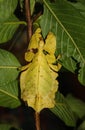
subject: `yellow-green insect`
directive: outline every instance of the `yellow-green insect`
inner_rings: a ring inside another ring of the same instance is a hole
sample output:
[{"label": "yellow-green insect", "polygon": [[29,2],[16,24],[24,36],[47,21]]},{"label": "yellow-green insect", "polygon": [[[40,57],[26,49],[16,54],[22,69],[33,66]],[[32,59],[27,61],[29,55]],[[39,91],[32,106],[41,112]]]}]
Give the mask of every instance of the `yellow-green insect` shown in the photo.
[{"label": "yellow-green insect", "polygon": [[31,39],[26,53],[25,54],[25,60],[28,61],[28,65],[24,66],[20,78],[21,97],[26,103],[27,101],[28,106],[32,107],[35,111],[39,112],[44,108],[51,108],[55,106],[55,92],[57,92],[58,88],[58,82],[56,79],[58,75],[57,73],[61,67],[62,66],[58,63],[57,65],[52,64],[55,63],[56,59],[55,55],[54,55],[56,47],[56,38],[54,34],[50,32],[49,33],[46,39],[44,43],[44,41],[41,34],[41,30],[42,29],[38,28],[33,35]]}]

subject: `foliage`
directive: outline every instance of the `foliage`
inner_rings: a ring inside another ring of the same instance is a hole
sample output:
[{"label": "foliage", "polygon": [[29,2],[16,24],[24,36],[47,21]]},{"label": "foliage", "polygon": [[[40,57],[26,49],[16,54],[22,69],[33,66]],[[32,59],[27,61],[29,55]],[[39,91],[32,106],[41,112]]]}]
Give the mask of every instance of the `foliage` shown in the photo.
[{"label": "foliage", "polygon": [[78,128],[78,130],[84,130],[85,128],[85,120]]},{"label": "foliage", "polygon": [[[80,13],[80,10],[79,10],[69,2],[64,0],[57,0],[53,3],[50,3],[49,0],[43,0],[44,4],[44,13],[41,20],[41,25],[42,31],[44,36],[47,36],[46,35],[49,30],[53,32],[56,36],[57,44],[57,48],[56,52],[58,55],[58,53],[62,55],[61,62],[64,67],[69,70],[73,72],[75,72],[77,70],[78,77],[81,83],[85,85],[85,79],[84,81],[85,73],[85,56],[84,51],[85,43],[84,45],[85,38],[84,34],[85,30],[85,20],[84,16]],[[83,11],[85,11],[84,9]]]},{"label": "foliage", "polygon": [[[47,36],[48,32],[51,32],[55,34],[56,38],[56,47],[55,54],[56,56],[61,55],[60,61],[59,61],[62,65],[64,67],[70,71],[77,74],[78,76],[79,81],[84,85],[85,85],[85,79],[84,81],[85,73],[85,50],[84,52],[85,44],[85,1],[83,0],[79,0],[75,3],[65,0],[52,0],[54,1],[48,0],[30,0],[31,14],[32,17],[34,21],[33,20],[33,25],[34,29],[36,24],[37,25],[41,28],[43,37],[45,38]],[[11,108],[18,107],[21,103],[18,97],[19,93],[19,81],[18,77],[20,73],[19,69],[21,65],[15,56],[9,52],[2,49],[0,49],[0,95],[1,99],[0,102],[0,106],[9,107]],[[21,10],[24,14],[24,0],[19,0],[21,1],[15,0],[0,0],[0,43],[1,45],[8,41],[12,39],[17,30],[20,25],[25,26],[27,25],[26,21],[24,20],[19,19],[15,14],[15,10],[16,10],[18,4],[20,4]],[[69,106],[66,102],[64,98],[61,94],[57,93],[56,99],[55,100],[56,104],[54,108],[50,110],[57,116],[63,120],[68,126],[75,126],[75,118]],[[36,11],[35,5],[43,6],[43,10]]]},{"label": "foliage", "polygon": [[83,118],[85,115],[85,110],[84,112],[85,108],[85,103],[79,99],[76,98],[70,94],[68,95],[67,95],[66,99],[73,112],[74,112],[77,118],[83,119]]},{"label": "foliage", "polygon": [[14,126],[7,124],[0,124],[0,130],[11,130],[9,129],[13,130],[11,129],[16,130],[22,130],[18,128],[14,128]]},{"label": "foliage", "polygon": [[85,103],[79,99],[78,99],[72,95],[70,94],[68,94],[66,98],[67,103],[68,103],[71,108],[71,109],[74,113],[77,121],[79,118],[81,121],[81,122],[78,127],[78,130],[84,130],[85,128]]},{"label": "foliage", "polygon": [[20,21],[19,20],[15,15],[14,12],[17,6],[18,2],[18,0],[12,1],[14,0],[6,0],[8,1],[3,0],[1,1],[0,2],[0,43],[3,43],[11,39],[19,25],[24,23]]},{"label": "foliage", "polygon": [[[71,126],[75,126],[76,124],[76,119],[75,119],[71,109],[68,104],[66,100],[62,94],[58,92],[56,95],[56,104],[54,108],[50,109],[51,111],[66,123],[66,125]],[[69,102],[69,101],[68,100],[68,102]]]},{"label": "foliage", "polygon": [[20,65],[18,61],[12,54],[7,51],[0,49],[0,98],[3,100],[0,100],[0,106],[9,107],[13,108],[18,106],[19,104],[20,106],[20,102],[18,100],[18,82],[17,77],[19,73],[18,69],[17,71],[17,66],[21,66]]}]

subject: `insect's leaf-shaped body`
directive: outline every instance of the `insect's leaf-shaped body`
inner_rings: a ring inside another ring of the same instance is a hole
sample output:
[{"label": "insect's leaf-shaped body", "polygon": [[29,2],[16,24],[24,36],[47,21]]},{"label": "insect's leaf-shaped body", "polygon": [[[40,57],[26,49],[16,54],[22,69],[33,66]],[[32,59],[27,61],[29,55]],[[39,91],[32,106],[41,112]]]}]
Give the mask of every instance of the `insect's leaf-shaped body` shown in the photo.
[{"label": "insect's leaf-shaped body", "polygon": [[[28,106],[32,107],[35,111],[39,112],[44,108],[51,108],[55,106],[55,92],[57,91],[58,87],[58,80],[57,82],[56,78],[58,75],[54,70],[53,72],[53,68],[51,69],[50,65],[52,64],[52,60],[48,59],[47,55],[54,57],[54,49],[53,49],[53,53],[49,50],[45,44],[49,43],[47,41],[44,45],[44,41],[41,39],[43,39],[40,33],[41,32],[36,31],[34,35],[32,37],[30,44],[28,48],[28,50],[37,48],[37,52],[35,54],[33,51],[29,51],[28,55],[26,52],[26,60],[28,61],[32,60],[31,61],[27,66],[27,69],[21,73],[20,81],[21,93],[21,98],[25,101],[27,102]],[[37,37],[37,43],[36,41],[34,46],[34,43],[33,38],[35,39],[36,35]],[[51,35],[53,39],[53,43],[55,38],[55,37],[53,36],[55,35]],[[44,50],[48,52],[46,55],[44,52]],[[28,56],[33,53],[32,57]],[[54,44],[54,43],[52,44],[53,46]],[[50,42],[52,43],[52,41]],[[53,48],[55,47],[51,47]],[[58,72],[58,69],[57,70]]]}]

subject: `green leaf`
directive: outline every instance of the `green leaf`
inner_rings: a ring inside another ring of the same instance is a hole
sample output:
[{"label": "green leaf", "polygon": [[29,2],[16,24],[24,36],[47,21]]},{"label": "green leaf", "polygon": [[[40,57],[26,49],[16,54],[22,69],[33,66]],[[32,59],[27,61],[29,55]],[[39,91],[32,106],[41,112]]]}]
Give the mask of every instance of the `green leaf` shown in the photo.
[{"label": "green leaf", "polygon": [[19,25],[19,21],[13,14],[12,16],[5,21],[6,22],[0,23],[0,43],[3,43],[11,39]]},{"label": "green leaf", "polygon": [[83,121],[83,122],[78,128],[78,130],[85,130],[85,121]]},{"label": "green leaf", "polygon": [[70,4],[70,2],[63,0],[55,0],[55,2],[49,2],[49,0],[43,0],[44,6],[44,13],[41,19],[41,23],[40,23],[42,30],[42,32],[44,36],[45,37],[48,32],[51,31],[56,35],[57,45],[56,55],[59,54],[61,54],[61,62],[64,67],[69,70],[73,72],[79,68],[77,68],[78,66],[76,65],[79,65],[80,69],[78,73],[78,78],[83,85],[85,85],[85,79],[84,81],[85,73],[85,50],[84,52],[85,44],[85,17],[83,17],[78,9],[74,7]]},{"label": "green leaf", "polygon": [[3,85],[0,84],[0,100],[1,98],[0,102],[0,106],[6,107],[15,108],[19,106],[20,106],[21,103],[20,102],[18,98],[18,91],[19,87],[18,89],[19,85],[18,87],[18,81],[16,80],[13,81],[8,83],[1,84]]},{"label": "green leaf", "polygon": [[57,92],[56,97],[55,101],[56,99],[56,104],[54,108],[50,109],[52,112],[62,120],[63,120],[63,123],[64,121],[67,126],[75,126],[76,125],[76,121],[73,113],[70,107],[67,103],[63,95],[58,92]]},{"label": "green leaf", "polygon": [[[5,1],[1,2],[0,7],[0,43],[2,43],[6,42],[12,38],[15,32],[21,23],[22,24],[26,24],[27,23],[23,21],[19,21],[19,19],[13,14],[14,10],[17,5],[18,0],[12,1],[14,0],[5,0],[7,1],[3,0]],[[7,11],[5,10],[7,9]],[[6,11],[6,14],[5,12]]]},{"label": "green leaf", "polygon": [[0,0],[0,23],[3,22],[11,16],[16,8],[18,1],[19,0]]},{"label": "green leaf", "polygon": [[33,14],[35,4],[35,0],[30,0],[30,4],[31,14]]},{"label": "green leaf", "polygon": [[81,15],[85,17],[85,1],[83,0],[77,0],[77,2],[75,4],[71,2],[69,3],[76,8],[81,14]]},{"label": "green leaf", "polygon": [[0,130],[10,130],[12,126],[7,124],[0,124]]},{"label": "green leaf", "polygon": [[69,94],[66,99],[73,112],[75,113],[75,116],[76,114],[78,118],[83,118],[85,115],[85,103],[79,99],[78,99],[73,96]]},{"label": "green leaf", "polygon": [[23,11],[24,1],[25,0],[19,0],[21,9],[21,11]]},{"label": "green leaf", "polygon": [[[15,127],[9,124],[0,124],[0,130],[12,130],[10,129]],[[17,128],[16,130],[22,130],[18,128]]]},{"label": "green leaf", "polygon": [[14,55],[7,51],[0,49],[0,84],[2,84],[6,82],[7,82],[7,83],[16,79],[19,73],[19,70],[18,72],[17,68],[20,67],[20,63],[19,62],[15,57]]},{"label": "green leaf", "polygon": [[16,58],[10,53],[4,50],[0,49],[0,100],[1,98],[0,102],[0,106],[10,107],[13,108],[11,107],[16,107],[20,105],[20,102],[18,98],[18,82],[17,78],[19,74],[19,71],[17,69],[20,65],[20,64]]}]

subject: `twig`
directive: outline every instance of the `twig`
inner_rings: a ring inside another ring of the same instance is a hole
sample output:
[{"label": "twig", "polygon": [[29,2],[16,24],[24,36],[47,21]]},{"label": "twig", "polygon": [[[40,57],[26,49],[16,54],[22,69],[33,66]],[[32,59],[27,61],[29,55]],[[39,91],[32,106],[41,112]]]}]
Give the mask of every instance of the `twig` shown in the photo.
[{"label": "twig", "polygon": [[35,22],[38,17],[42,15],[42,12],[39,12],[38,14],[34,16],[32,22]]},{"label": "twig", "polygon": [[35,124],[36,126],[36,130],[41,130],[40,127],[40,116],[38,112],[35,112],[35,118],[36,124]]},{"label": "twig", "polygon": [[25,4],[26,14],[27,23],[27,27],[28,39],[28,43],[32,35],[32,22],[31,17],[30,4],[30,0],[25,0]]}]

